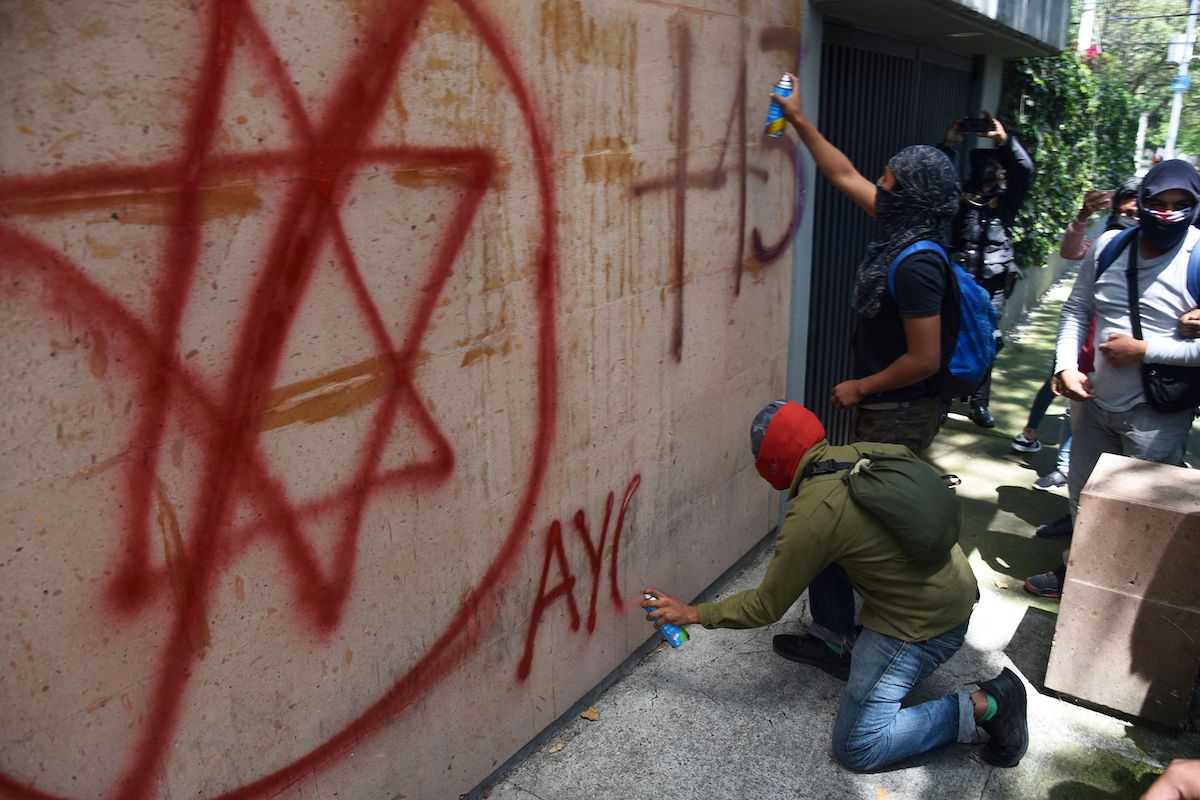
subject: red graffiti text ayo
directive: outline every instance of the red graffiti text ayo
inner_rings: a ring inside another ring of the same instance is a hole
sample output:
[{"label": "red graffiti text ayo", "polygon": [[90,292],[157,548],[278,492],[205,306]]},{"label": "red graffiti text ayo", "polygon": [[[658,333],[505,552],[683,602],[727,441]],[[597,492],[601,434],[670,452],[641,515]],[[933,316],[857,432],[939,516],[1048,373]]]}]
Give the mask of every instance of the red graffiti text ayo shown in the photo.
[{"label": "red graffiti text ayo", "polygon": [[[572,632],[581,627],[581,617],[575,593],[576,578],[571,569],[563,542],[563,524],[555,519],[548,528],[544,544],[544,556],[537,594],[534,602],[523,655],[517,670],[517,680],[525,680],[530,673],[536,636],[543,612],[551,605],[563,598],[567,601]],[[592,536],[584,510],[578,510],[573,517],[572,526],[585,546],[592,579],[586,626],[589,634],[594,631],[596,622],[596,608],[605,546],[608,536],[615,498],[614,492],[610,492],[607,497],[602,525],[597,538]],[[622,596],[618,584],[618,556],[624,521],[629,504],[640,483],[640,475],[635,475],[626,488],[613,527],[609,574],[610,599],[615,609],[623,610]],[[548,587],[553,560],[559,579],[554,586]]]}]

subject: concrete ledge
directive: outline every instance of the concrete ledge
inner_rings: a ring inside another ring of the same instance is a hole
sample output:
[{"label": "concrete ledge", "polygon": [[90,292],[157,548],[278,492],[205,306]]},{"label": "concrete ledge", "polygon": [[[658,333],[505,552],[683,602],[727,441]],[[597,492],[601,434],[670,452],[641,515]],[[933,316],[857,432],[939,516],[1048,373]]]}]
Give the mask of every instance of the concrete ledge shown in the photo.
[{"label": "concrete ledge", "polygon": [[1046,687],[1102,707],[1176,728],[1187,723],[1188,705],[1200,666],[1200,589],[1195,572],[1200,560],[1200,471],[1105,454],[1099,461],[1081,497],[1064,593],[1046,678]]}]

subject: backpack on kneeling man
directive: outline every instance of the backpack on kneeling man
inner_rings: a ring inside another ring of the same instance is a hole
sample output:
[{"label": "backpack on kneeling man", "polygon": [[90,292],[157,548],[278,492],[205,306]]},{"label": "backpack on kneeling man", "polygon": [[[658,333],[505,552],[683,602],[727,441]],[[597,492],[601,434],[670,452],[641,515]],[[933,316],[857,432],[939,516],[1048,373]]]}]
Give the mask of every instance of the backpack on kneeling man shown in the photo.
[{"label": "backpack on kneeling man", "polygon": [[961,482],[955,475],[940,475],[929,464],[912,454],[879,454],[865,453],[855,462],[815,461],[805,467],[804,478],[846,471],[841,480],[847,485],[851,499],[878,520],[890,533],[909,561],[918,566],[936,566],[944,563],[958,539],[961,525],[960,501],[952,487]]}]

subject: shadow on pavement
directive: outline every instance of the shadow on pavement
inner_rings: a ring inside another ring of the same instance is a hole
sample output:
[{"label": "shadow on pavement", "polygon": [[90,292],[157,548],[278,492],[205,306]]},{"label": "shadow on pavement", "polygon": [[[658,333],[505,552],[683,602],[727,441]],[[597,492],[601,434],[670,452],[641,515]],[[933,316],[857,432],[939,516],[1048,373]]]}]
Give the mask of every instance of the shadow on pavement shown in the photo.
[{"label": "shadow on pavement", "polygon": [[1028,523],[1028,534],[993,529],[992,524],[998,507],[992,503],[963,496],[964,524],[960,543],[967,551],[976,550],[992,570],[1006,576],[1014,582],[1011,588],[1018,590],[1026,577],[1046,571],[1061,562],[1066,540],[1045,540],[1034,535],[1033,530],[1036,525],[1056,520],[1066,512],[1066,499],[1055,497],[1042,497],[1040,493],[1009,487],[1000,487],[1001,496],[1008,490],[1020,494],[1021,500],[1006,510]]},{"label": "shadow on pavement", "polygon": [[1004,651],[1021,673],[1039,692],[1046,694],[1045,683],[1049,653],[1052,645],[1058,615],[1036,607],[1029,607],[1025,611],[1021,621]]},{"label": "shadow on pavement", "polygon": [[1000,510],[1014,514],[1032,527],[1058,519],[1070,512],[1067,498],[1062,494],[1037,490],[1030,488],[1006,485],[996,487],[997,497],[997,505]]}]

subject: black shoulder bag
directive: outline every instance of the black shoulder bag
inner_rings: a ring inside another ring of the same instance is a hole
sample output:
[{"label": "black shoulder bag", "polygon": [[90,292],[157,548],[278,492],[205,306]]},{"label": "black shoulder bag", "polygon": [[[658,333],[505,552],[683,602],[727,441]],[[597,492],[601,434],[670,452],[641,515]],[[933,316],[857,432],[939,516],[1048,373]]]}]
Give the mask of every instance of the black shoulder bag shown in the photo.
[{"label": "black shoulder bag", "polygon": [[[1140,365],[1144,395],[1148,404],[1159,411],[1170,412],[1186,410],[1200,405],[1200,367],[1192,367],[1149,363],[1142,361]],[[1136,255],[1138,248],[1136,234],[1130,244],[1126,276],[1128,301],[1133,337],[1139,340],[1143,339],[1140,319],[1139,290],[1137,280]]]}]

